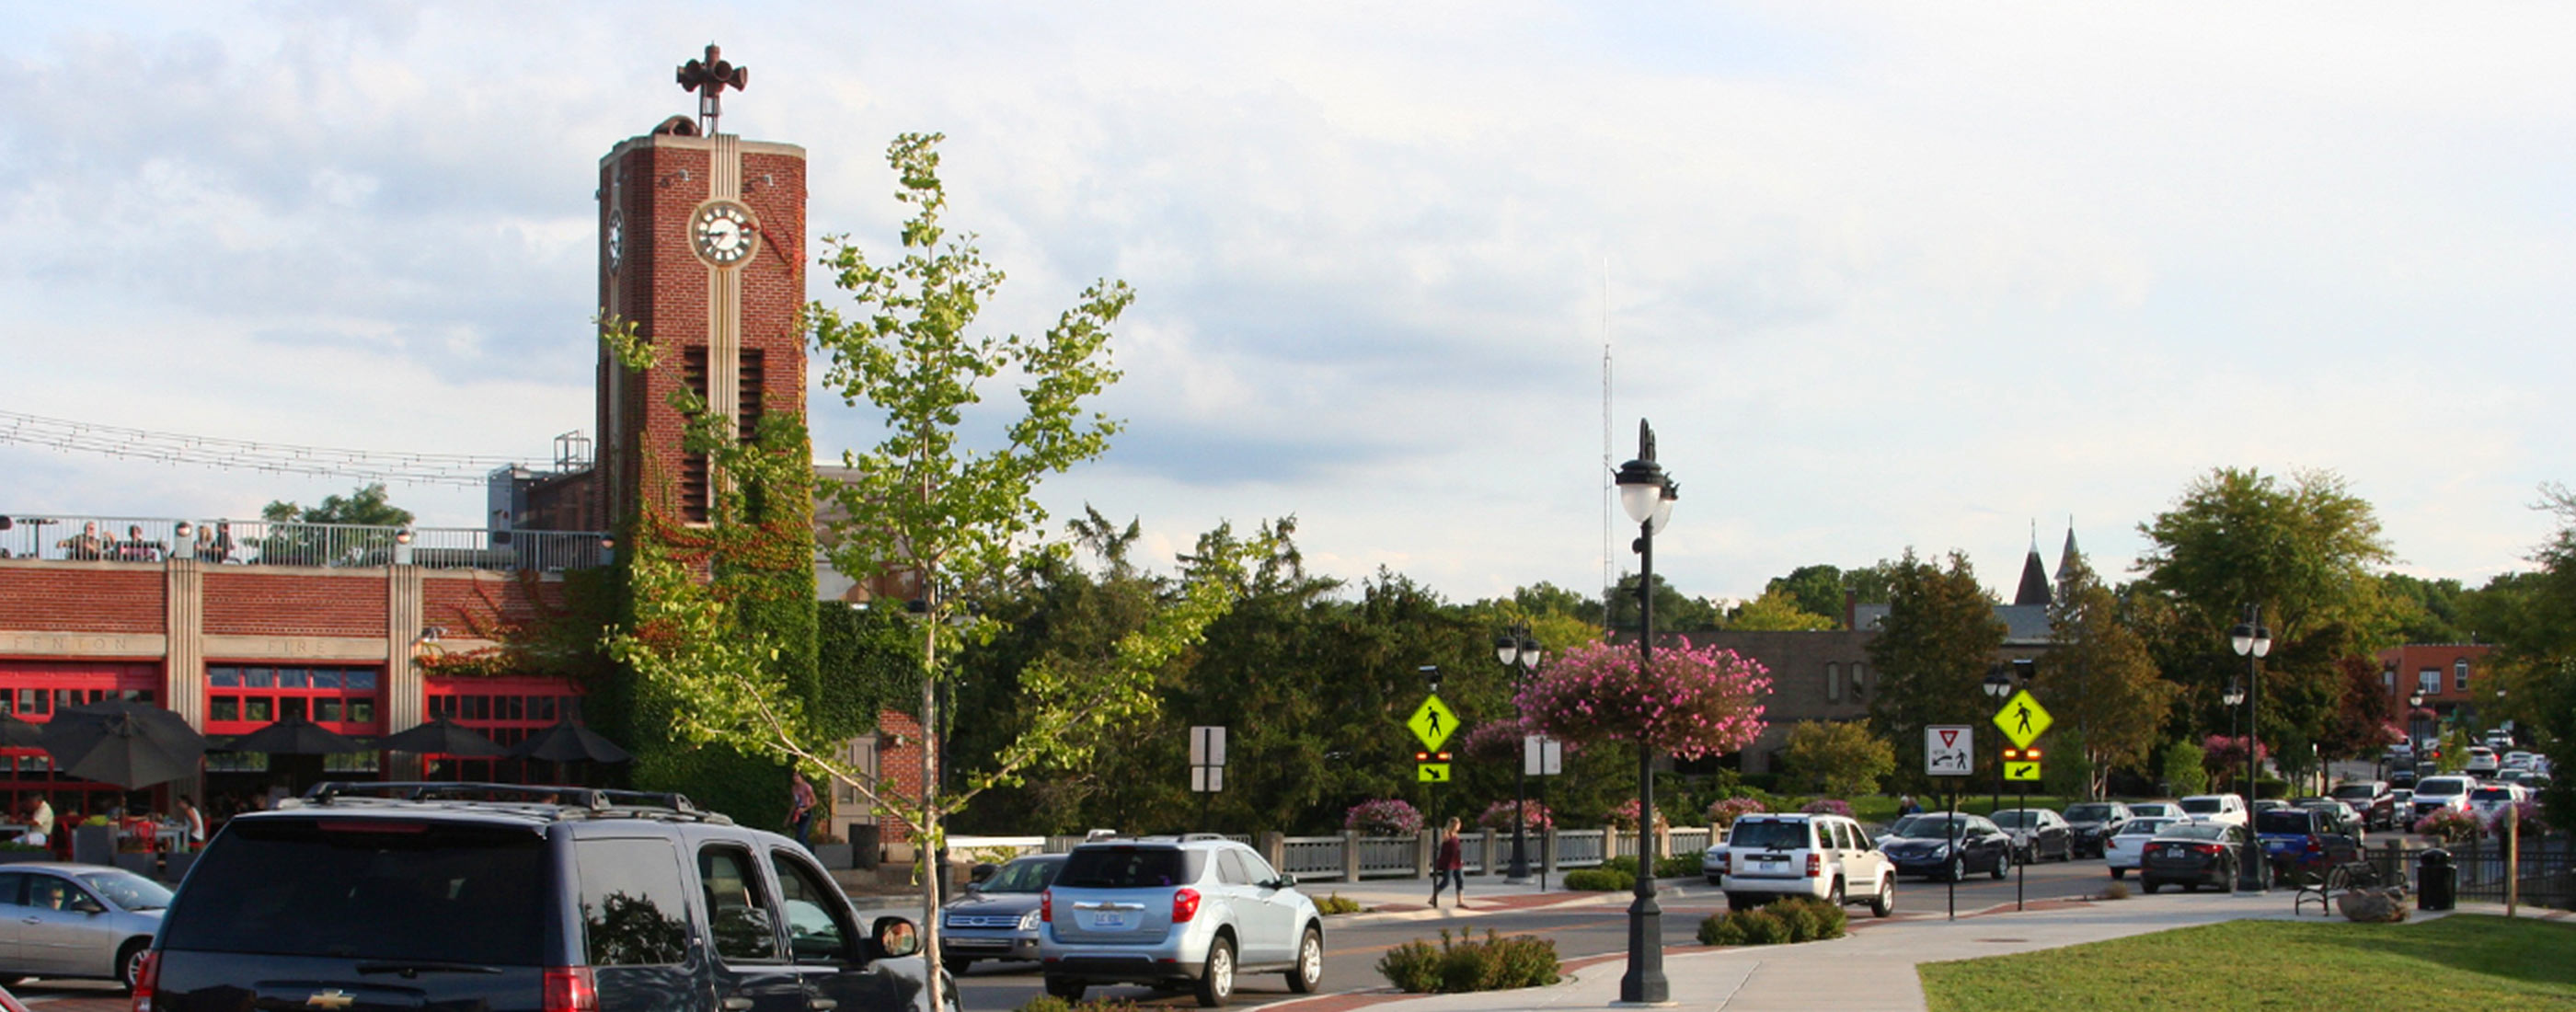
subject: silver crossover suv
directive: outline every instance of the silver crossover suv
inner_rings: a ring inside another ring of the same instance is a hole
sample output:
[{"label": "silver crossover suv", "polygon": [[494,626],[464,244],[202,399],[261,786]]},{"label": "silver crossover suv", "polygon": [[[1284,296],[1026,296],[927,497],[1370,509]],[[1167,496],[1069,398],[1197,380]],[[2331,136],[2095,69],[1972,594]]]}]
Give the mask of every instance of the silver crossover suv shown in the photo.
[{"label": "silver crossover suv", "polygon": [[1038,953],[1048,994],[1076,1002],[1090,984],[1125,983],[1194,988],[1200,1006],[1217,1007],[1231,998],[1237,973],[1283,971],[1292,992],[1312,993],[1322,978],[1323,930],[1320,914],[1290,876],[1276,871],[1253,849],[1211,833],[1099,841],[1075,847],[1041,898]]}]

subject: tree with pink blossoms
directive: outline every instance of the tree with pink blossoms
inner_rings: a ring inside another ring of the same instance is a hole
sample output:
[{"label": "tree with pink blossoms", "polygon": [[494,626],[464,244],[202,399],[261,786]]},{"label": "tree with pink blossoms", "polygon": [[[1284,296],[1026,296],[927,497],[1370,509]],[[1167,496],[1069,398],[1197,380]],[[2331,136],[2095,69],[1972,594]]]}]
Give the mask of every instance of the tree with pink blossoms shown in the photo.
[{"label": "tree with pink blossoms", "polygon": [[1677,647],[1658,647],[1651,671],[1641,672],[1637,648],[1603,643],[1585,644],[1561,654],[1531,679],[1517,698],[1525,723],[1535,731],[1573,742],[1622,741],[1641,744],[1654,752],[1690,759],[1738,751],[1754,742],[1764,728],[1762,697],[1771,689],[1767,671],[1759,662],[1716,647],[1694,647],[1684,638]]}]

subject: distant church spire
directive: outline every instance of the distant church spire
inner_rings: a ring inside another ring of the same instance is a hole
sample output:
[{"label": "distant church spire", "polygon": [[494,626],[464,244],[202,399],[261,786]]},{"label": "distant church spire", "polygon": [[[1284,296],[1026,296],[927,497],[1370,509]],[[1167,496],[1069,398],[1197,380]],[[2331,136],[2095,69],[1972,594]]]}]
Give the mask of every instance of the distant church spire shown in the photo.
[{"label": "distant church spire", "polygon": [[2017,606],[2037,605],[2046,606],[2052,602],[2052,592],[2044,564],[2036,547],[2036,528],[2033,520],[2031,539],[2018,589],[2013,603]]},{"label": "distant church spire", "polygon": [[2070,514],[2066,536],[2058,567],[2059,579],[2061,583],[2072,578],[2072,574],[2081,563],[2081,555],[2078,548],[2072,516]]}]

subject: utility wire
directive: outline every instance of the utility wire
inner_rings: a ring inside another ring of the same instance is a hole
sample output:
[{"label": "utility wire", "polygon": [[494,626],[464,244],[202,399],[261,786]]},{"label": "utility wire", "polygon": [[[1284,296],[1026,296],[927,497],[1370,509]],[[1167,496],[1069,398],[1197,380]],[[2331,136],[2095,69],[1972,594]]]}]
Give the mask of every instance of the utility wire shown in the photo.
[{"label": "utility wire", "polygon": [[396,452],[321,447],[172,433],[0,411],[0,443],[18,443],[64,451],[162,463],[424,485],[483,486],[491,470],[520,463],[510,458],[450,453]]}]

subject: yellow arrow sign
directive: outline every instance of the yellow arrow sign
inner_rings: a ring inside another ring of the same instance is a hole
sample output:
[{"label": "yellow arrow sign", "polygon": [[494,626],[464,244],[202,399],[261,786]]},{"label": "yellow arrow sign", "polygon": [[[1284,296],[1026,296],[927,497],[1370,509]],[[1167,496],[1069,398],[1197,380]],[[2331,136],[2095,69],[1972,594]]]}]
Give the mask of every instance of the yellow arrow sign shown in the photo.
[{"label": "yellow arrow sign", "polygon": [[1450,781],[1450,763],[1417,763],[1417,781],[1425,783],[1445,783]]},{"label": "yellow arrow sign", "polygon": [[2009,761],[2004,764],[2004,779],[2008,781],[2041,781],[2041,763],[2036,761]]},{"label": "yellow arrow sign", "polygon": [[1459,726],[1458,718],[1437,695],[1429,695],[1407,721],[1407,725],[1426,749],[1437,750]]},{"label": "yellow arrow sign", "polygon": [[2016,747],[2026,747],[2051,725],[2052,717],[2026,689],[2016,693],[1993,718],[1993,722]]}]

